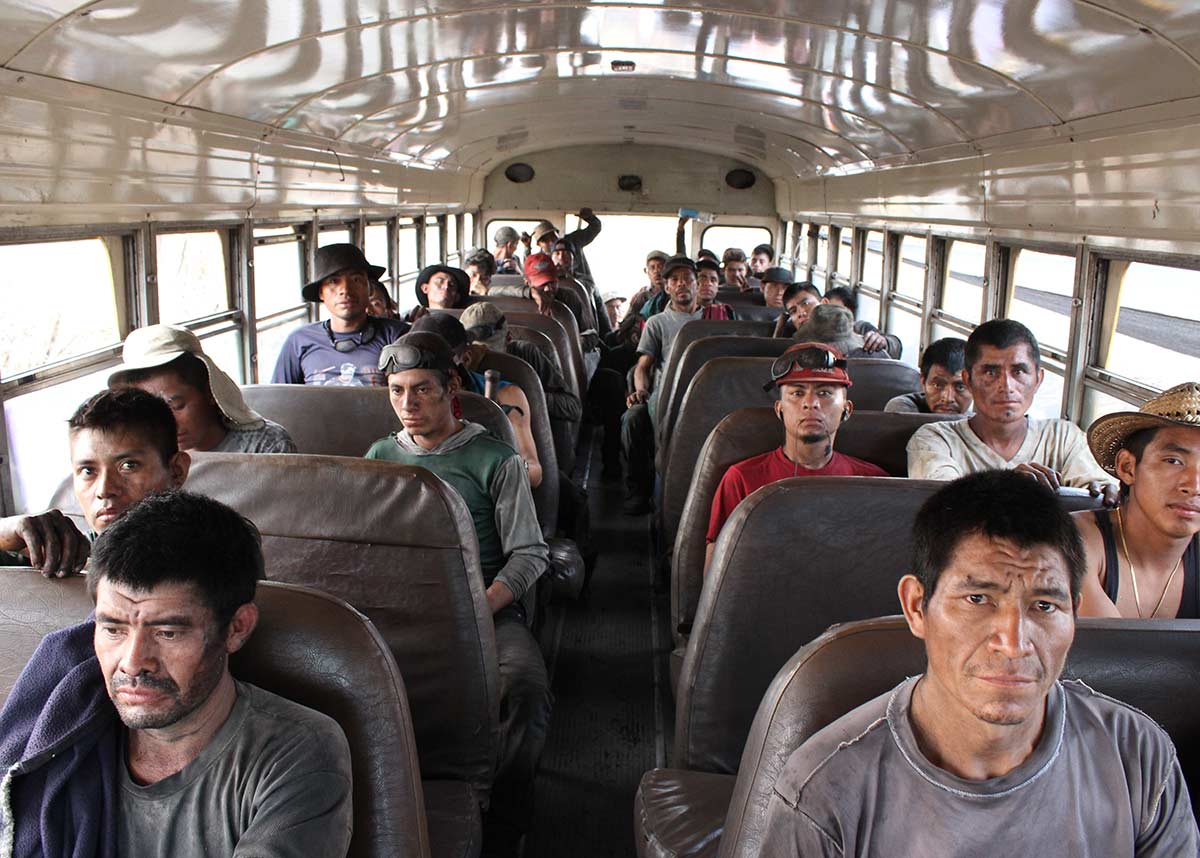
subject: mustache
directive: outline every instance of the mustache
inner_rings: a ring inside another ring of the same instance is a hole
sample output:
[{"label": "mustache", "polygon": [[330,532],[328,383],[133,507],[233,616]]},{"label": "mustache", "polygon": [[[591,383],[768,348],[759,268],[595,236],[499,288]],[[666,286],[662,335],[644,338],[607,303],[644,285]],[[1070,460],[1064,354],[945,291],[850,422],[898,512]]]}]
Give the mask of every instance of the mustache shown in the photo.
[{"label": "mustache", "polygon": [[114,692],[120,688],[136,688],[143,687],[166,693],[177,693],[179,689],[177,684],[168,677],[156,677],[147,673],[142,673],[132,677],[117,671],[110,681],[110,689]]}]

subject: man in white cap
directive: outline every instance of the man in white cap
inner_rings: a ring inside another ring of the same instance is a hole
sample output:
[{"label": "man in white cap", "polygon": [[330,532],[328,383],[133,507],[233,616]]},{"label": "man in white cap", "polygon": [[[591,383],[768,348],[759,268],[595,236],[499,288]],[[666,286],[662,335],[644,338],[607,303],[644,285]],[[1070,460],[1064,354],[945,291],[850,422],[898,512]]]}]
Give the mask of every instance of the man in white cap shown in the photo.
[{"label": "man in white cap", "polygon": [[618,329],[621,319],[621,307],[626,301],[625,297],[615,292],[609,292],[604,294],[603,299],[604,306],[610,322],[611,329],[614,331]]},{"label": "man in white cap", "polygon": [[407,331],[408,323],[396,319],[369,316],[370,280],[382,277],[387,269],[369,264],[361,250],[353,244],[338,243],[319,248],[315,254],[314,279],[302,287],[303,300],[323,303],[330,319],[302,326],[291,332],[281,349],[271,381],[275,383],[352,386],[382,386],[386,382],[377,367],[378,357],[383,348]]},{"label": "man in white cap", "polygon": [[285,427],[262,417],[247,406],[236,383],[205,354],[197,335],[181,327],[160,324],[134,330],[126,339],[123,349],[123,363],[109,378],[109,388],[136,387],[164,399],[173,411],[176,420],[179,449],[189,452],[295,453],[296,447]]},{"label": "man in white cap", "polygon": [[1200,619],[1200,387],[1199,383],[1191,382],[1172,387],[1134,412],[1119,412],[1099,418],[1088,430],[1088,445],[1101,468],[1120,479],[1122,504],[1114,510],[1083,511],[1073,514],[1086,550],[1087,565],[1079,614],[1087,616]]}]

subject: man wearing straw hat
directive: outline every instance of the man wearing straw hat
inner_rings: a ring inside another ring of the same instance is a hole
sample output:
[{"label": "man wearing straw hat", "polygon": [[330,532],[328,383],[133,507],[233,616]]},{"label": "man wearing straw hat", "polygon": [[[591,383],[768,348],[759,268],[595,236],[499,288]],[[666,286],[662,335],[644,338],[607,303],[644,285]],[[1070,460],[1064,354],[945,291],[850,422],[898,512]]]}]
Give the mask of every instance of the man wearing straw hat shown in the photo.
[{"label": "man wearing straw hat", "polygon": [[1075,521],[1082,535],[1087,557],[1087,569],[1082,592],[1080,615],[1137,618],[1200,618],[1200,433],[1200,383],[1190,382],[1171,388],[1135,412],[1120,412],[1101,417],[1088,429],[1088,443],[1099,465],[1121,481],[1122,504],[1114,511],[1105,510],[1076,512]]},{"label": "man wearing straw hat", "polygon": [[161,324],[133,330],[126,339],[123,349],[123,363],[109,378],[109,388],[136,387],[164,399],[175,415],[179,449],[190,452],[295,453],[296,447],[287,430],[279,424],[265,419],[247,406],[237,385],[204,351],[196,334],[181,327]]}]

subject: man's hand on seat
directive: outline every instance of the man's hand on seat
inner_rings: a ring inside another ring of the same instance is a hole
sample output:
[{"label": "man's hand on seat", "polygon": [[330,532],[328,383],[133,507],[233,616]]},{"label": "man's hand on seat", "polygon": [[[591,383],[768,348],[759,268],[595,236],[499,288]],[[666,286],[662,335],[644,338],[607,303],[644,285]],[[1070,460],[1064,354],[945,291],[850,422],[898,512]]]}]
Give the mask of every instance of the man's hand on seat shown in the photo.
[{"label": "man's hand on seat", "polygon": [[1110,508],[1118,506],[1120,499],[1120,493],[1119,486],[1109,481],[1096,480],[1089,483],[1087,488],[1089,493],[1092,497],[1099,497],[1103,505]]},{"label": "man's hand on seat", "polygon": [[863,349],[868,352],[886,351],[888,344],[886,339],[879,331],[868,331],[863,336]]},{"label": "man's hand on seat", "polygon": [[1062,485],[1060,475],[1053,469],[1038,463],[1028,462],[1017,466],[1014,470],[1030,476],[1051,490],[1056,492]]},{"label": "man's hand on seat", "polygon": [[41,570],[46,577],[63,577],[78,572],[86,562],[90,549],[88,541],[71,520],[57,510],[50,510],[41,514],[16,516],[0,519],[0,548],[28,553],[30,565]]}]

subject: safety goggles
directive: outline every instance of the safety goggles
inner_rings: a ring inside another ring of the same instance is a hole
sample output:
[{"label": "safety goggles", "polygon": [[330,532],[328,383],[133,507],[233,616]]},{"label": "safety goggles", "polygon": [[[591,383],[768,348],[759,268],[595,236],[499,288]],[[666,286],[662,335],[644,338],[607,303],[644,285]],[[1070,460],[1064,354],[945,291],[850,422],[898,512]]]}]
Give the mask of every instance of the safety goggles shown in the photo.
[{"label": "safety goggles", "polygon": [[848,380],[846,369],[848,365],[846,360],[838,357],[831,351],[815,347],[790,350],[776,358],[771,365],[771,380],[764,385],[764,390],[769,390],[780,381],[794,372],[815,371],[830,374],[832,380],[836,379],[835,373]]},{"label": "safety goggles", "polygon": [[378,370],[388,374],[415,369],[426,369],[447,370],[452,368],[444,357],[417,347],[407,343],[394,343],[385,347],[380,354],[378,364]]}]

